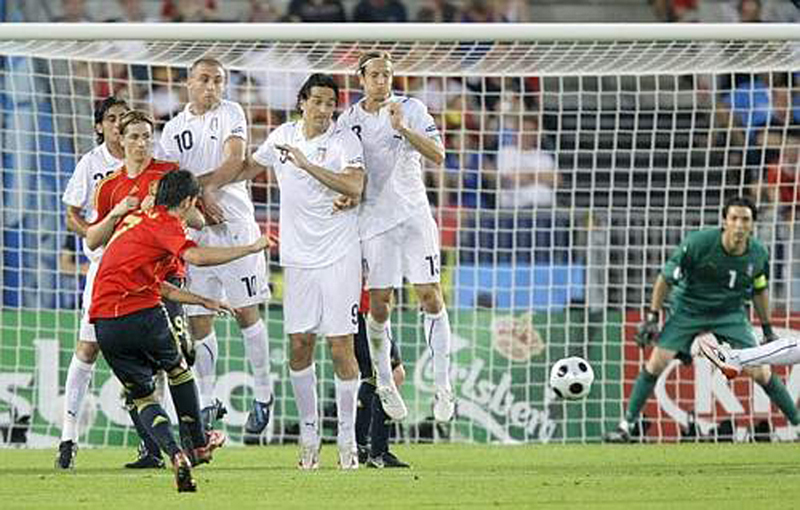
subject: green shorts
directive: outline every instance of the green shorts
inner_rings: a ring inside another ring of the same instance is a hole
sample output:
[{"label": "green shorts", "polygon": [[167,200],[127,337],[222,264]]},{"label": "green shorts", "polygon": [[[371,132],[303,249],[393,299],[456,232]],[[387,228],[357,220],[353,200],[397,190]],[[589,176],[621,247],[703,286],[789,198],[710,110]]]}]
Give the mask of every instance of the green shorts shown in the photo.
[{"label": "green shorts", "polygon": [[751,325],[746,315],[739,311],[722,315],[699,315],[677,312],[669,316],[660,334],[657,345],[662,348],[689,356],[692,342],[697,335],[704,332],[713,332],[719,340],[727,342],[734,348],[738,349],[757,346],[757,342]]}]

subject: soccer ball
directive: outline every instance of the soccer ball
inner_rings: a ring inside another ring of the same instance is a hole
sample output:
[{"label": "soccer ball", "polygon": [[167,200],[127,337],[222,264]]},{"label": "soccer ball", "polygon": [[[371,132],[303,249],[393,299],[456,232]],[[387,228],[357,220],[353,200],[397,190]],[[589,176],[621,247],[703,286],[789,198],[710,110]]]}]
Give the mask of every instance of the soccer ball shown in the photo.
[{"label": "soccer ball", "polygon": [[550,374],[550,385],[554,392],[561,398],[569,400],[576,400],[584,398],[589,394],[594,378],[594,373],[592,368],[587,361],[579,357],[574,356],[559,360],[552,366]]}]

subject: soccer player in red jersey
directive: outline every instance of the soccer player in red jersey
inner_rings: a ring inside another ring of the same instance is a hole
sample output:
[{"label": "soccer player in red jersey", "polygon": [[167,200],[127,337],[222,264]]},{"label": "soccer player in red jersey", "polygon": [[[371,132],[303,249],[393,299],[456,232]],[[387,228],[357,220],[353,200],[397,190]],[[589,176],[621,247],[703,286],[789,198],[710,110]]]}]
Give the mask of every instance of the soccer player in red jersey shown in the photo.
[{"label": "soccer player in red jersey", "polygon": [[[197,266],[219,265],[262,251],[271,246],[271,241],[263,236],[251,245],[231,247],[199,247],[186,236],[185,221],[194,209],[200,188],[196,178],[189,171],[177,170],[168,173],[159,181],[153,207],[126,215],[109,239],[96,277],[89,316],[95,326],[101,351],[115,375],[128,391],[137,407],[143,425],[173,462],[178,492],[197,490],[191,472],[192,464],[211,461],[212,450],[224,444],[225,436],[215,430],[205,434],[202,424],[197,392],[192,373],[177,347],[163,303],[163,297],[182,303],[200,305],[214,312],[234,312],[228,305],[181,289],[165,282],[165,274],[178,258]],[[192,437],[193,449],[186,452],[178,446],[172,434],[169,418],[154,396],[153,374],[160,369],[168,374],[170,391],[180,423],[186,424]]]}]

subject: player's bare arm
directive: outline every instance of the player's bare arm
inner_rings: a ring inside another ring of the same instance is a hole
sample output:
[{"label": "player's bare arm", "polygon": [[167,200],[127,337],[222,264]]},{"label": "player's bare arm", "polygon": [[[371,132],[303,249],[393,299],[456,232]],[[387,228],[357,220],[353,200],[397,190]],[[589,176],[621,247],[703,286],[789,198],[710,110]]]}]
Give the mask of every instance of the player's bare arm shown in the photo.
[{"label": "player's bare arm", "polygon": [[199,182],[203,187],[203,201],[206,212],[213,221],[218,222],[224,221],[223,211],[216,202],[214,195],[215,192],[225,185],[235,181],[237,177],[240,173],[244,164],[246,156],[246,144],[243,138],[237,137],[229,137],[226,141],[223,147],[224,160],[219,166],[211,172],[198,177]]},{"label": "player's bare arm", "polygon": [[651,299],[650,311],[660,312],[662,310],[664,302],[669,294],[671,286],[661,274],[659,274],[656,280]]},{"label": "player's bare arm", "polygon": [[288,159],[297,167],[307,172],[313,177],[327,187],[350,198],[355,198],[359,197],[363,191],[364,183],[364,172],[362,168],[358,167],[346,167],[342,173],[337,173],[320,166],[311,163],[302,152],[298,148],[288,145],[275,145],[279,150],[286,151]]},{"label": "player's bare arm", "polygon": [[236,182],[250,180],[254,179],[265,172],[269,180],[272,176],[271,167],[260,164],[250,154],[246,159],[238,175],[230,182]]},{"label": "player's bare arm", "polygon": [[84,218],[84,213],[83,208],[69,205],[71,206],[67,206],[66,221],[67,228],[81,237],[86,237],[86,232],[89,227],[89,223]]},{"label": "player's bare arm", "polygon": [[162,282],[160,288],[161,297],[172,301],[187,304],[199,305],[213,311],[227,313],[233,316],[237,313],[231,306],[223,302],[204,297],[186,290],[182,289],[167,282]]},{"label": "player's bare arm", "polygon": [[198,266],[207,266],[224,264],[252,254],[260,252],[277,244],[277,239],[271,235],[269,236],[261,236],[257,241],[252,244],[232,247],[203,247],[197,246],[186,249],[183,254],[183,259],[189,263]]},{"label": "player's bare arm", "polygon": [[106,244],[112,237],[116,223],[124,216],[139,207],[139,200],[135,197],[129,196],[116,204],[106,217],[96,224],[89,226],[86,232],[86,239],[88,247],[93,250]]},{"label": "player's bare arm", "polygon": [[430,138],[407,127],[405,123],[401,105],[396,102],[391,102],[386,105],[390,116],[392,127],[402,136],[423,156],[430,161],[437,165],[442,165],[445,158],[445,151],[443,146],[438,140]]}]

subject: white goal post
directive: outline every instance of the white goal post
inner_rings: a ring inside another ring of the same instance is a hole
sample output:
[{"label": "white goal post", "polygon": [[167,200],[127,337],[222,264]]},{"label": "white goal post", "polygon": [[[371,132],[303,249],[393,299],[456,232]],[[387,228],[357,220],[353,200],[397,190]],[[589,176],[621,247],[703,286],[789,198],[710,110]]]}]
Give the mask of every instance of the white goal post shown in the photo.
[{"label": "white goal post", "polygon": [[[719,223],[721,202],[732,194],[749,194],[759,203],[758,235],[772,250],[771,294],[776,326],[793,329],[800,310],[800,225],[793,220],[800,175],[800,29],[790,24],[545,24],[25,24],[0,24],[0,169],[2,321],[0,325],[0,444],[54,445],[58,438],[66,368],[74,346],[81,288],[80,259],[71,255],[61,195],[78,158],[94,146],[93,109],[97,102],[112,93],[153,114],[161,127],[185,103],[184,78],[187,66],[204,55],[220,59],[231,73],[228,96],[243,105],[250,121],[249,148],[255,149],[277,125],[292,116],[298,86],[310,72],[332,73],[342,88],[340,108],[360,97],[355,65],[360,50],[387,49],[395,57],[396,91],[425,101],[446,139],[447,157],[444,167],[425,170],[429,196],[442,236],[443,284],[454,333],[453,374],[458,402],[458,419],[445,427],[431,424],[432,378],[429,355],[412,295],[401,291],[393,322],[409,377],[402,390],[412,413],[395,434],[402,441],[549,442],[593,442],[618,421],[645,355],[630,339],[664,259],[688,230]],[[645,441],[748,439],[771,427],[773,438],[789,437],[791,431],[760,390],[743,381],[725,385],[704,361],[690,366],[670,365],[646,409],[640,436]],[[271,278],[275,297],[266,307],[277,401],[265,440],[290,441],[296,437],[297,417],[288,376],[288,344],[282,332],[281,273],[274,253]],[[236,324],[221,321],[217,393],[231,411],[224,425],[234,441],[240,441],[252,384]],[[100,445],[132,444],[136,438],[119,403],[116,384],[101,361],[85,408],[81,442]],[[583,355],[592,365],[597,378],[588,399],[568,404],[555,399],[546,382],[549,366],[567,355]],[[278,192],[261,179],[251,185],[259,222],[267,229],[277,229]],[[321,399],[326,416],[332,416],[333,371],[320,343]],[[782,371],[792,396],[800,394],[800,372]],[[333,421],[327,420],[324,435],[333,437]]]}]

